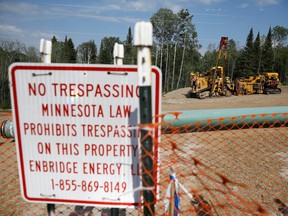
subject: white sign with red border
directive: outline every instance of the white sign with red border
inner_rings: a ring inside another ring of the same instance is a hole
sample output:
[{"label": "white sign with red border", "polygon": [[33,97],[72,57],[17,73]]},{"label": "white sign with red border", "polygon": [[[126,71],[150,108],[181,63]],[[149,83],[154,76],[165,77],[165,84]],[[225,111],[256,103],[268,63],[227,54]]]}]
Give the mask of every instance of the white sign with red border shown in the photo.
[{"label": "white sign with red border", "polygon": [[[93,65],[71,64],[53,64],[17,63],[10,66],[9,74],[15,134],[22,194],[27,201],[49,203],[64,203],[84,205],[105,205],[123,207],[139,205],[139,191],[135,190],[141,185],[139,161],[139,132],[137,126],[139,122],[139,99],[137,66]],[[158,68],[152,66],[152,107],[154,117],[161,113],[161,73]],[[160,118],[156,117],[153,121],[158,122]]]}]

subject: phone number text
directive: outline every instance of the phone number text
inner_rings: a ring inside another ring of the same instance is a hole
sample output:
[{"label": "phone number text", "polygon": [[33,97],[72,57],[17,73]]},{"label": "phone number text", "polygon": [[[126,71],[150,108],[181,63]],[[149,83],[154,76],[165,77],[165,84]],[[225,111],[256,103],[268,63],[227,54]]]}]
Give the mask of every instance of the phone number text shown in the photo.
[{"label": "phone number text", "polygon": [[121,193],[125,192],[127,187],[127,183],[125,182],[114,182],[106,181],[102,182],[96,181],[86,181],[84,180],[80,181],[68,179],[63,179],[57,180],[51,179],[51,182],[52,190],[60,189],[62,191],[80,191],[78,190],[85,192],[95,192],[99,190],[101,190],[105,192],[106,193],[112,193],[114,192]]}]

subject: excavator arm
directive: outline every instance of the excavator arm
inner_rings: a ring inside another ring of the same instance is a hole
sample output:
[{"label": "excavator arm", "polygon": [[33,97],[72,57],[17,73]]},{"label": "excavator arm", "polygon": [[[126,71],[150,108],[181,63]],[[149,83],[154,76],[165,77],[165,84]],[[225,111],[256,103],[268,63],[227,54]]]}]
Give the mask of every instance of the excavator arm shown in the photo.
[{"label": "excavator arm", "polygon": [[[223,84],[224,84],[225,78],[225,73],[227,57],[228,39],[228,37],[221,37],[220,44],[219,43],[219,48],[216,59],[216,63],[215,70],[213,74],[212,80],[212,84],[210,94],[212,94],[214,92],[215,88],[215,84],[219,62],[221,58],[222,53],[224,53],[224,59],[223,70],[224,70],[222,74],[221,72],[221,76]],[[222,85],[222,92],[224,92],[224,85]]]}]

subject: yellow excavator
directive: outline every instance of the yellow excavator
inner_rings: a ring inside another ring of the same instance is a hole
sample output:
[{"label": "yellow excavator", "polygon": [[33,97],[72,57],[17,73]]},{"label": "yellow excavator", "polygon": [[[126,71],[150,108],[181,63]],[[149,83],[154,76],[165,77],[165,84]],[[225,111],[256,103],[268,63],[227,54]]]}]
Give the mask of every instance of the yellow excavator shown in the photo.
[{"label": "yellow excavator", "polygon": [[[201,75],[199,72],[194,73],[193,71],[190,75],[191,90],[187,93],[187,97],[192,98],[197,98],[202,99],[207,97],[220,96],[224,95],[229,97],[233,93],[234,85],[230,83],[230,79],[225,76],[225,72],[227,57],[228,37],[221,37],[220,43],[218,52],[216,60],[216,66],[212,68],[207,72]],[[219,66],[219,62],[221,57],[222,51],[224,54],[224,63],[223,67]]]}]

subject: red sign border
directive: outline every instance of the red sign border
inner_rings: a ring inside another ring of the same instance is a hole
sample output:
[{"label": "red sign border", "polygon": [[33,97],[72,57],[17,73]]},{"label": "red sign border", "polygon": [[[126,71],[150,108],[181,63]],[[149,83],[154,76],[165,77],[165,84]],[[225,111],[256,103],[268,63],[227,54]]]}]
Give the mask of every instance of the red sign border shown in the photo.
[{"label": "red sign border", "polygon": [[[20,132],[20,121],[19,117],[17,92],[16,79],[16,71],[21,70],[29,70],[34,71],[45,70],[72,71],[82,71],[80,70],[91,72],[111,72],[115,73],[132,72],[138,72],[137,66],[131,66],[125,65],[121,66],[109,65],[79,65],[63,64],[65,65],[57,64],[42,65],[40,64],[29,64],[17,63],[11,65],[9,70],[11,78],[11,85],[13,90],[11,94],[11,100],[13,100],[14,106],[15,117],[14,121],[16,122],[16,130]],[[133,203],[105,202],[101,202],[77,200],[56,199],[52,198],[32,198],[27,195],[26,181],[24,171],[23,151],[22,146],[21,134],[17,132],[17,143],[20,161],[21,174],[22,186],[23,197],[28,201],[34,202],[55,203],[59,203],[95,205],[135,206],[139,206],[139,203]],[[155,74],[155,101],[155,123],[158,123],[161,110],[160,111],[161,105],[160,103],[161,99],[161,72],[159,68],[153,66],[150,71]],[[154,164],[157,164],[158,156],[156,153]],[[160,136],[158,130],[156,130],[156,137]],[[154,147],[156,151],[157,152],[158,148],[158,144]]]}]

